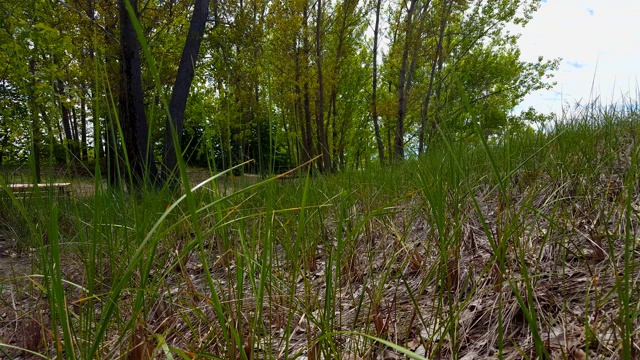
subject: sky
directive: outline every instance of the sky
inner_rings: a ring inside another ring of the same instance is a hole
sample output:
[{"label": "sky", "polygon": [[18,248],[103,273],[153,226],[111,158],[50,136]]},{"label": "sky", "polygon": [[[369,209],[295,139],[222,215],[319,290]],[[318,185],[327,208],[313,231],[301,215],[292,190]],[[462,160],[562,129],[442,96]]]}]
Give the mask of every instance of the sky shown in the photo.
[{"label": "sky", "polygon": [[543,4],[525,28],[512,28],[511,32],[520,32],[519,46],[522,52],[521,60],[534,62],[540,55],[546,59],[563,58],[553,80],[558,83],[550,90],[542,90],[529,94],[515,112],[533,106],[538,112],[562,114],[563,103],[567,106],[574,106],[578,103],[584,104],[599,96],[602,105],[618,104],[631,98],[637,103],[640,99],[640,0],[543,0]]}]

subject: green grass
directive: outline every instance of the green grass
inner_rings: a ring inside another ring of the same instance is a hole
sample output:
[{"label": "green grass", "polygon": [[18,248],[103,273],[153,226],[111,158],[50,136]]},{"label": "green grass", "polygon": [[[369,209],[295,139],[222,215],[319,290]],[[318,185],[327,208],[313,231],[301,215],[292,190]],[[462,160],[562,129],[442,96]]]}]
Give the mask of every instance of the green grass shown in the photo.
[{"label": "green grass", "polygon": [[[53,192],[29,199],[16,199],[5,193],[0,201],[1,234],[5,250],[16,255],[1,258],[2,352],[6,358],[18,358],[23,351],[44,358],[90,359],[209,358],[334,359],[377,358],[387,351],[408,354],[413,358],[580,358],[584,356],[631,359],[638,356],[639,305],[637,225],[640,200],[638,194],[638,113],[607,113],[559,124],[550,132],[508,134],[501,140],[438,144],[423,158],[384,168],[373,166],[362,171],[285,180],[276,178],[230,186],[223,173],[211,177],[206,184],[188,184],[183,176],[184,197],[161,191],[137,197],[103,189],[101,179],[95,179],[95,193],[90,196],[57,197]],[[14,179],[5,174],[1,186]]]},{"label": "green grass", "polygon": [[[177,193],[164,188],[132,195],[106,188],[97,165],[92,179],[74,180],[75,196],[61,197],[46,191],[20,200],[7,193],[6,183],[34,181],[28,172],[13,170],[0,175],[0,271],[0,350],[5,358],[126,359],[166,358],[171,359],[365,359],[394,358],[392,353],[413,358],[637,358],[640,308],[637,270],[638,182],[638,113],[611,109],[599,112],[593,107],[572,121],[557,123],[549,132],[509,132],[499,139],[470,138],[463,142],[436,141],[425,157],[382,168],[378,166],[327,176],[265,179],[227,177],[232,170],[203,177],[180,161],[181,190]],[[158,94],[162,93],[157,70],[137,20],[132,16]],[[60,173],[45,174],[47,182],[60,179]],[[125,167],[120,179],[125,184],[131,172]],[[104,76],[96,60],[96,80]]]}]

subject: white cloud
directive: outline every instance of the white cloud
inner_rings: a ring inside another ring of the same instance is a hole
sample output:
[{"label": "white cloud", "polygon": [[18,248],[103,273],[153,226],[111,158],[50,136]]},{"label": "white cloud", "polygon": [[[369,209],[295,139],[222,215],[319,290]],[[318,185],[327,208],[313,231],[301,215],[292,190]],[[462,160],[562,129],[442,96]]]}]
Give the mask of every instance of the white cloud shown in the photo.
[{"label": "white cloud", "polygon": [[630,95],[635,101],[640,77],[640,1],[634,0],[548,0],[541,7],[526,27],[510,30],[522,34],[518,42],[522,52],[522,60],[535,62],[540,54],[547,59],[560,57],[563,59],[553,80],[558,84],[551,90],[539,91],[527,96],[519,108],[535,107],[539,111],[561,113],[562,102],[574,105],[578,100],[584,104],[595,96],[600,96],[603,103],[619,102],[622,94]]}]

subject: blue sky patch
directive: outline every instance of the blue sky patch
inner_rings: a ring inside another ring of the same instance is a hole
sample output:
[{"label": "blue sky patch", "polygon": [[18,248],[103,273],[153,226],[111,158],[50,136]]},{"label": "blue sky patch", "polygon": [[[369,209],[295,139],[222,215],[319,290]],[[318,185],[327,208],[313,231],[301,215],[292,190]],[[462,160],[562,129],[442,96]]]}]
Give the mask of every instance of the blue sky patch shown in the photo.
[{"label": "blue sky patch", "polygon": [[576,61],[567,61],[567,64],[571,67],[576,69],[580,69],[585,67],[585,64],[580,63]]},{"label": "blue sky patch", "polygon": [[563,58],[560,67],[551,81],[557,83],[550,89],[542,89],[526,96],[522,102],[523,108],[533,107],[542,112],[554,112],[561,115],[564,104],[573,104],[579,99],[592,99],[603,93],[603,103],[618,101],[615,97],[611,99],[610,93],[637,94],[637,80],[640,76],[640,54],[637,50],[638,46],[638,37],[627,34],[620,35],[621,29],[636,29],[640,12],[640,1],[619,0],[599,1],[573,1],[547,0],[533,16],[525,29],[517,28],[523,35],[518,39],[522,61],[536,62],[539,55],[543,55],[545,59]]}]

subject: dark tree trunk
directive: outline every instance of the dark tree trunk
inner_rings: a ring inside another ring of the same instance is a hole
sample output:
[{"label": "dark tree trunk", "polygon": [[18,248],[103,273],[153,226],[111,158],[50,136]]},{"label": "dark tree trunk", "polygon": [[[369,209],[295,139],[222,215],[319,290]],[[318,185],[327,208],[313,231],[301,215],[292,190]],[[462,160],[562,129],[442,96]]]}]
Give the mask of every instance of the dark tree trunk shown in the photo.
[{"label": "dark tree trunk", "polygon": [[[286,120],[285,113],[283,110],[282,115],[282,122],[285,134],[288,134],[285,136],[286,142],[286,152],[289,156],[289,162],[293,162],[298,160],[299,149],[291,146],[290,136],[288,135],[290,132],[288,123]],[[297,134],[296,123],[294,120],[293,125],[294,129],[293,130],[294,134]],[[278,174],[279,170],[274,167],[272,170],[274,174]],[[275,160],[270,160],[274,163],[275,163]]]},{"label": "dark tree trunk", "polygon": [[419,20],[420,27],[419,25],[418,31],[414,33],[413,46],[410,65],[407,73],[405,85],[405,92],[406,96],[405,101],[405,117],[406,115],[406,102],[411,91],[413,82],[413,77],[417,63],[418,55],[422,41],[422,36],[424,29],[426,12],[430,2],[431,1],[427,0],[423,8]]},{"label": "dark tree trunk", "polygon": [[338,140],[338,136],[343,134],[339,134],[337,120],[338,113],[337,106],[337,87],[334,87],[330,96],[329,107],[327,113],[329,117],[327,120],[327,125],[326,130],[328,134],[329,128],[331,129],[332,149],[333,149],[331,154],[332,162],[332,171],[336,171],[339,167],[336,162],[336,159],[340,158],[344,152],[344,148],[339,145],[340,141]]},{"label": "dark tree trunk", "polygon": [[[421,43],[421,39],[426,21],[426,16],[430,4],[430,0],[426,0],[420,12],[418,20],[418,27],[412,24],[415,7],[417,0],[413,0],[407,14],[407,19],[405,33],[405,41],[403,51],[402,64],[400,68],[398,98],[398,112],[396,134],[394,144],[396,157],[400,160],[404,159],[404,123],[407,113],[407,104],[413,81],[412,78],[415,71],[419,51]],[[411,52],[411,61],[407,70],[407,64],[409,57],[409,45],[413,45]]]},{"label": "dark tree trunk", "polygon": [[311,117],[310,100],[309,85],[306,79],[303,88],[303,106],[304,126],[304,130],[306,133],[306,139],[305,150],[308,154],[308,160],[309,160],[315,157],[315,153],[313,145],[312,126]]},{"label": "dark tree trunk", "polygon": [[[307,122],[307,115],[309,114],[308,107],[308,86],[305,79],[305,90],[304,95],[300,86],[301,78],[300,52],[297,50],[295,60],[295,85],[296,99],[295,103],[296,115],[300,125],[301,143],[302,141],[299,160],[300,164],[308,162],[313,156],[313,149],[311,140],[310,117]],[[306,106],[302,104],[304,98],[306,101]]]},{"label": "dark tree trunk", "polygon": [[[438,119],[439,115],[439,111],[442,107],[440,103],[443,82],[441,78],[437,83],[435,93],[436,106],[435,110],[434,119],[431,125],[431,130],[429,136],[429,141],[431,141],[436,133],[439,121]],[[440,56],[437,60],[437,66],[436,73],[441,77],[443,66],[443,60],[444,56]]]},{"label": "dark tree trunk", "polygon": [[269,160],[263,158],[263,154],[264,150],[262,147],[262,120],[257,112],[259,108],[259,88],[256,82],[254,89],[254,96],[255,106],[252,111],[253,115],[253,120],[255,124],[256,128],[257,142],[257,150],[258,166],[260,174],[263,175],[268,169]]},{"label": "dark tree trunk", "polygon": [[121,180],[122,178],[120,172],[121,166],[120,162],[121,160],[118,156],[117,136],[114,127],[115,120],[111,118],[111,115],[106,117],[104,129],[104,144],[105,148],[104,155],[106,163],[107,179],[107,185],[109,189],[121,189]]},{"label": "dark tree trunk", "polygon": [[419,155],[423,154],[425,149],[425,131],[431,97],[433,92],[433,88],[437,65],[442,55],[444,35],[453,3],[453,1],[451,0],[447,2],[446,1],[443,7],[445,11],[443,12],[439,30],[438,38],[434,57],[431,68],[427,92],[424,98],[421,115],[421,124],[419,132],[419,147],[418,151]]},{"label": "dark tree trunk", "polygon": [[35,59],[31,57],[29,64],[30,72],[33,78],[31,84],[29,97],[31,121],[31,130],[32,134],[31,139],[31,151],[33,168],[32,169],[35,183],[41,183],[41,149],[42,143],[40,125],[35,96]]},{"label": "dark tree trunk", "polygon": [[[81,97],[81,109],[80,116],[81,138],[81,159],[88,160],[87,134],[87,120],[86,103],[84,93]],[[97,159],[97,153],[96,156]]]},{"label": "dark tree trunk", "polygon": [[[340,28],[338,34],[338,42],[336,50],[334,73],[334,80],[332,83],[330,97],[327,123],[330,124],[333,151],[332,154],[332,170],[336,170],[336,159],[343,159],[344,148],[338,145],[342,143],[338,138],[339,133],[337,122],[338,111],[337,106],[338,84],[340,78],[343,47],[349,28],[351,25],[348,20],[350,15],[355,11],[358,2],[353,0],[344,0],[342,4],[343,9]],[[330,126],[327,125],[327,133]],[[342,161],[337,162],[342,165]],[[339,134],[344,136],[344,133]]]},{"label": "dark tree trunk", "polygon": [[72,135],[73,139],[76,144],[76,148],[80,140],[79,137],[78,128],[79,130],[78,122],[78,118],[75,106],[72,106],[71,108],[72,122],[73,126],[72,127]]},{"label": "dark tree trunk", "polygon": [[[338,91],[338,84],[340,79],[343,49],[346,37],[354,23],[349,22],[350,16],[354,15],[359,1],[349,0],[344,0],[342,5],[343,9],[335,60],[334,79],[330,97],[330,112],[327,113],[331,116],[332,142],[334,150],[333,153],[333,170],[336,171],[336,159],[339,159],[338,163],[340,167],[344,167],[344,132],[339,132],[337,122],[338,111],[337,107]],[[337,138],[340,134],[340,139]],[[345,120],[343,118],[343,125]]]},{"label": "dark tree trunk", "polygon": [[406,16],[405,27],[405,36],[401,66],[399,70],[397,118],[396,123],[396,131],[394,141],[394,151],[396,159],[400,160],[404,159],[404,120],[406,116],[407,106],[407,98],[406,83],[409,52],[411,40],[413,13],[414,13],[417,0],[410,0],[410,5]]},{"label": "dark tree trunk", "polygon": [[[102,149],[101,138],[100,120],[98,114],[96,92],[96,80],[97,74],[93,73],[94,77],[90,77],[88,90],[90,93],[89,101],[93,124],[93,129],[92,127],[94,142],[93,140],[94,159],[99,164],[101,157],[105,155],[100,153]],[[84,113],[84,121],[82,124],[82,150],[84,158],[88,161],[88,153],[86,112],[86,108],[83,107]],[[95,21],[95,0],[86,0],[86,12],[91,22]],[[90,62],[95,64],[95,55],[93,47],[88,49]]]},{"label": "dark tree trunk", "polygon": [[310,98],[307,65],[309,61],[310,52],[308,28],[308,5],[305,5],[303,13],[303,22],[304,20],[303,29],[303,49],[304,69],[305,71],[303,75],[304,76],[303,95],[304,101],[303,105],[304,119],[304,130],[306,133],[306,140],[305,149],[308,154],[308,158],[312,159],[315,155],[313,144],[312,127],[311,119]]},{"label": "dark tree trunk", "polygon": [[32,151],[34,168],[32,169],[34,172],[36,182],[39,183],[41,182],[41,157],[42,139],[38,116],[37,111],[32,113]]},{"label": "dark tree trunk", "polygon": [[[299,87],[295,84],[296,94],[296,100],[294,100],[292,105],[293,111],[293,117],[294,121],[291,122],[293,127],[292,131],[295,135],[294,139],[295,141],[294,146],[295,144],[296,155],[293,159],[295,164],[301,164],[303,155],[304,152],[302,148],[304,143],[303,142],[302,137],[305,132],[298,128],[302,125],[302,118],[300,114]],[[288,134],[286,122],[285,123],[285,130]],[[284,113],[283,115],[283,120],[286,121]]]},{"label": "dark tree trunk", "polygon": [[[256,128],[257,138],[258,143],[257,148],[258,156],[258,167],[260,175],[264,176],[271,168],[272,161],[271,152],[271,148],[272,144],[269,142],[267,149],[263,148],[263,136],[262,129],[263,119],[260,113],[260,84],[258,79],[254,77],[253,80],[253,86],[254,100],[252,112]],[[257,27],[261,27],[264,16],[265,6],[260,13],[260,18],[258,18],[259,11],[257,6],[257,2],[253,2],[253,26]],[[259,57],[260,53],[260,42],[256,41],[253,47],[253,60],[254,64],[258,64],[260,61]],[[268,152],[265,157],[265,150]],[[269,133],[272,131],[269,128]]]},{"label": "dark tree trunk", "polygon": [[73,140],[76,144],[79,143],[78,127],[78,119],[75,107],[71,107],[71,111],[72,127],[71,126]]},{"label": "dark tree trunk", "polygon": [[[389,160],[390,162],[393,158],[393,152],[392,154],[393,144],[392,128],[389,123],[387,127],[386,125],[386,132],[387,148],[389,151]],[[391,120],[387,121],[390,122],[391,122]]]},{"label": "dark tree trunk", "polygon": [[66,141],[67,142],[63,142],[71,154],[75,155],[73,144],[73,136],[71,126],[71,119],[69,110],[64,101],[65,94],[64,89],[64,84],[62,80],[58,80],[56,89],[57,91],[59,103],[61,111],[62,119],[62,124]]},{"label": "dark tree trunk", "polygon": [[[60,122],[56,122],[55,129],[57,130],[58,136],[58,141],[63,147],[65,142],[64,139],[64,132]],[[53,129],[54,129],[50,122],[48,120],[47,115],[42,108],[40,108],[41,116],[47,125],[47,129],[49,133],[53,134]]]},{"label": "dark tree trunk", "polygon": [[[118,133],[115,129],[117,120],[114,113],[108,110],[105,115],[102,128],[103,134],[99,132],[94,134],[95,140],[103,136],[104,151],[103,156],[104,157],[107,179],[107,188],[113,190],[121,190],[122,184],[122,177],[120,172],[122,159],[118,150]],[[92,92],[93,106],[92,112],[94,119],[94,126],[99,123],[99,119],[97,103],[98,96],[96,92]],[[117,77],[118,85],[118,93],[121,93],[124,86],[123,81],[123,76]],[[114,64],[107,56],[104,60],[106,68],[113,68]]]},{"label": "dark tree trunk", "polygon": [[[73,156],[72,161],[76,161],[77,160],[82,161],[81,146],[79,138],[79,128],[78,115],[75,106],[72,106],[71,109],[72,127],[72,131],[73,141],[71,145],[72,152]],[[75,168],[72,170],[77,174],[77,169]]]},{"label": "dark tree trunk", "polygon": [[324,107],[325,103],[324,96],[324,87],[322,67],[322,57],[321,39],[322,7],[322,0],[318,0],[317,5],[316,32],[316,60],[317,70],[318,92],[316,115],[316,126],[318,142],[322,157],[322,161],[319,162],[321,172],[332,172],[331,156],[329,150],[327,134],[324,123]]},{"label": "dark tree trunk", "polygon": [[372,111],[374,130],[380,163],[383,165],[385,163],[384,148],[381,136],[378,122],[377,103],[377,82],[378,78],[377,73],[377,61],[378,43],[379,27],[380,9],[382,0],[376,0],[376,11],[374,33],[373,56],[373,73],[372,96]]},{"label": "dark tree trunk", "polygon": [[[344,150],[346,146],[347,123],[343,121],[339,132],[340,136],[338,140],[338,144],[336,145],[339,149],[338,154],[338,162],[341,168],[345,168],[346,167],[346,163],[345,154]],[[334,162],[335,164],[335,159]]]},{"label": "dark tree trunk", "polygon": [[298,163],[301,164],[305,163],[310,160],[311,156],[311,150],[307,146],[308,143],[307,136],[306,126],[301,97],[302,96],[300,86],[297,84],[295,85],[297,98],[295,101],[294,108],[295,106],[295,118],[299,124],[300,132],[300,141],[298,146],[299,152]]},{"label": "dark tree trunk", "polygon": [[[405,23],[405,36],[398,82],[398,113],[396,127],[396,133],[394,143],[394,149],[395,157],[399,160],[404,159],[404,121],[407,115],[407,102],[411,88],[413,74],[416,64],[418,51],[420,44],[420,39],[425,21],[424,17],[429,6],[430,0],[426,1],[422,8],[419,21],[420,22],[418,31],[414,30],[413,20],[416,4],[418,0],[411,0]],[[411,63],[409,65],[409,47],[413,44]]]},{"label": "dark tree trunk", "polygon": [[[169,118],[167,119],[164,140],[164,163],[167,176],[167,180],[171,180],[171,174],[175,172],[177,164],[177,156],[181,156],[180,149],[184,126],[184,114],[191,84],[194,76],[201,43],[204,33],[209,11],[209,0],[196,0],[192,17],[190,23],[189,29],[172,92],[172,96],[169,105]],[[177,136],[174,145],[173,130]]]},{"label": "dark tree trunk", "polygon": [[[393,123],[391,118],[387,119],[386,134],[387,147],[388,153],[388,162],[391,162],[393,160],[394,152],[393,154],[394,149],[393,145],[392,128]],[[391,80],[387,80],[387,90],[390,95],[393,91],[393,85]],[[397,31],[398,30],[394,31],[394,38],[396,37]]]},{"label": "dark tree trunk", "polygon": [[144,105],[139,47],[138,39],[134,29],[132,19],[133,14],[128,11],[126,4],[129,3],[134,13],[137,11],[137,0],[119,0],[121,55],[121,70],[122,84],[119,101],[120,120],[128,159],[131,179],[128,179],[131,190],[141,191],[148,183],[157,186],[157,169],[153,156],[153,152],[148,142],[149,134]]}]

